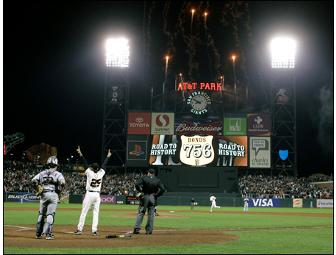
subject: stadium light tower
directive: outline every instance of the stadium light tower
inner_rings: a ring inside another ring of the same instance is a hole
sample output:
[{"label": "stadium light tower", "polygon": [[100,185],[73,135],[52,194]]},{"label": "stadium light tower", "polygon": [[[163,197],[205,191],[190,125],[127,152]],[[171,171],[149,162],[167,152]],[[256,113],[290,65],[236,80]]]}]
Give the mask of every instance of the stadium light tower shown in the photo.
[{"label": "stadium light tower", "polygon": [[128,39],[123,37],[115,37],[106,39],[104,47],[105,49],[105,62],[106,72],[104,100],[103,134],[102,144],[101,159],[105,159],[107,150],[111,148],[112,156],[109,162],[110,166],[119,167],[126,167],[126,144],[127,116],[129,97],[129,82],[130,48]]},{"label": "stadium light tower", "polygon": [[106,40],[105,46],[106,66],[107,67],[117,68],[115,67],[123,68],[128,68],[129,66],[129,54],[130,56],[128,40],[125,38],[110,38]]},{"label": "stadium light tower", "polygon": [[[292,38],[284,36],[279,36],[272,39],[270,43],[271,62],[272,74],[271,98],[272,120],[272,169],[280,169],[280,173],[290,171],[295,176],[297,176],[296,129],[296,95],[295,74],[297,45],[297,41]],[[287,150],[287,157],[284,157],[279,154]]]},{"label": "stadium light tower", "polygon": [[272,68],[283,68],[288,69],[295,68],[296,46],[296,41],[293,39],[285,37],[278,37],[271,40],[271,45],[270,43],[271,51],[271,57],[272,59],[271,64]]}]

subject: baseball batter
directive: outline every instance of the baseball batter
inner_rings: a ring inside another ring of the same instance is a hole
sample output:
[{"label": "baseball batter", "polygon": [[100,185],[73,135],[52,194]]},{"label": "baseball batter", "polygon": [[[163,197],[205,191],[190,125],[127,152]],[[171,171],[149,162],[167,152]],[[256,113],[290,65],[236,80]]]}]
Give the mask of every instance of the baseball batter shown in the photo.
[{"label": "baseball batter", "polygon": [[40,196],[40,205],[38,217],[36,227],[36,238],[41,239],[45,234],[47,240],[53,240],[54,238],[53,231],[54,219],[57,206],[60,197],[60,193],[63,188],[65,184],[65,180],[62,174],[57,171],[58,163],[58,159],[54,156],[50,156],[47,161],[47,168],[35,176],[32,180],[37,196]]},{"label": "baseball batter", "polygon": [[247,212],[248,210],[249,204],[248,206],[248,201],[249,201],[248,197],[245,197],[244,200],[244,210],[243,208],[244,212]]},{"label": "baseball batter", "polygon": [[82,233],[85,222],[86,216],[90,208],[93,207],[92,235],[98,235],[97,231],[98,225],[99,214],[100,202],[101,201],[100,197],[100,193],[102,184],[102,180],[105,173],[106,165],[108,161],[112,154],[110,150],[109,150],[106,158],[100,168],[98,164],[94,163],[89,166],[80,149],[80,146],[78,146],[77,151],[83,161],[86,171],[81,175],[86,175],[87,179],[86,186],[86,193],[83,201],[81,214],[79,220],[77,227],[77,230],[73,233],[77,235],[83,234]]},{"label": "baseball batter", "polygon": [[210,197],[211,205],[210,212],[214,211],[213,210],[213,208],[220,208],[220,206],[217,206],[216,203],[216,197],[212,195]]}]

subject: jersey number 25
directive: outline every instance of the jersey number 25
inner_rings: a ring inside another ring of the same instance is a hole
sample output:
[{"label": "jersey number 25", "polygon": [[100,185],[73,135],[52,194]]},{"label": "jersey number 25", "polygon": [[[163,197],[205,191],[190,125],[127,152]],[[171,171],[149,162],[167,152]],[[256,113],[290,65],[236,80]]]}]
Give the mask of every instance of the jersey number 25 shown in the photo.
[{"label": "jersey number 25", "polygon": [[101,181],[101,179],[92,179],[91,183],[90,184],[91,187],[98,187],[100,185]]}]

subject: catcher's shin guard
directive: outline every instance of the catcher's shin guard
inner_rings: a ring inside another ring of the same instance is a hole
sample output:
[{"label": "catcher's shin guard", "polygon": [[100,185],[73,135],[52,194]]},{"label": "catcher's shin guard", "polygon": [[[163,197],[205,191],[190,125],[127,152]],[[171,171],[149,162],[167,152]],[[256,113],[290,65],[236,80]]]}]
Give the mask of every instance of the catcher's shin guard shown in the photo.
[{"label": "catcher's shin guard", "polygon": [[39,212],[38,221],[37,219],[36,228],[36,236],[40,236],[42,235],[44,223],[45,223],[44,216],[43,214]]},{"label": "catcher's shin guard", "polygon": [[53,214],[47,214],[46,224],[45,222],[44,227],[44,233],[48,234],[52,234],[53,230],[54,219],[55,213],[51,213]]}]

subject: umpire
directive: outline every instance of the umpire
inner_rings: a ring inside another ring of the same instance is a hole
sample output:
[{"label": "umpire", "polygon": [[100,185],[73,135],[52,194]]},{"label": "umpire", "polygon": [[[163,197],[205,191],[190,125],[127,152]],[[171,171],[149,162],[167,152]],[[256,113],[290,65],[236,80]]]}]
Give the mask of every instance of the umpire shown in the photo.
[{"label": "umpire", "polygon": [[146,234],[152,234],[153,230],[153,226],[155,214],[155,207],[157,198],[162,195],[165,191],[165,189],[159,178],[154,175],[155,170],[151,168],[148,171],[147,175],[143,176],[136,184],[135,186],[138,192],[140,192],[140,202],[136,219],[136,222],[134,227],[133,234],[140,234],[141,225],[147,209],[148,217],[146,227],[145,225]]}]

